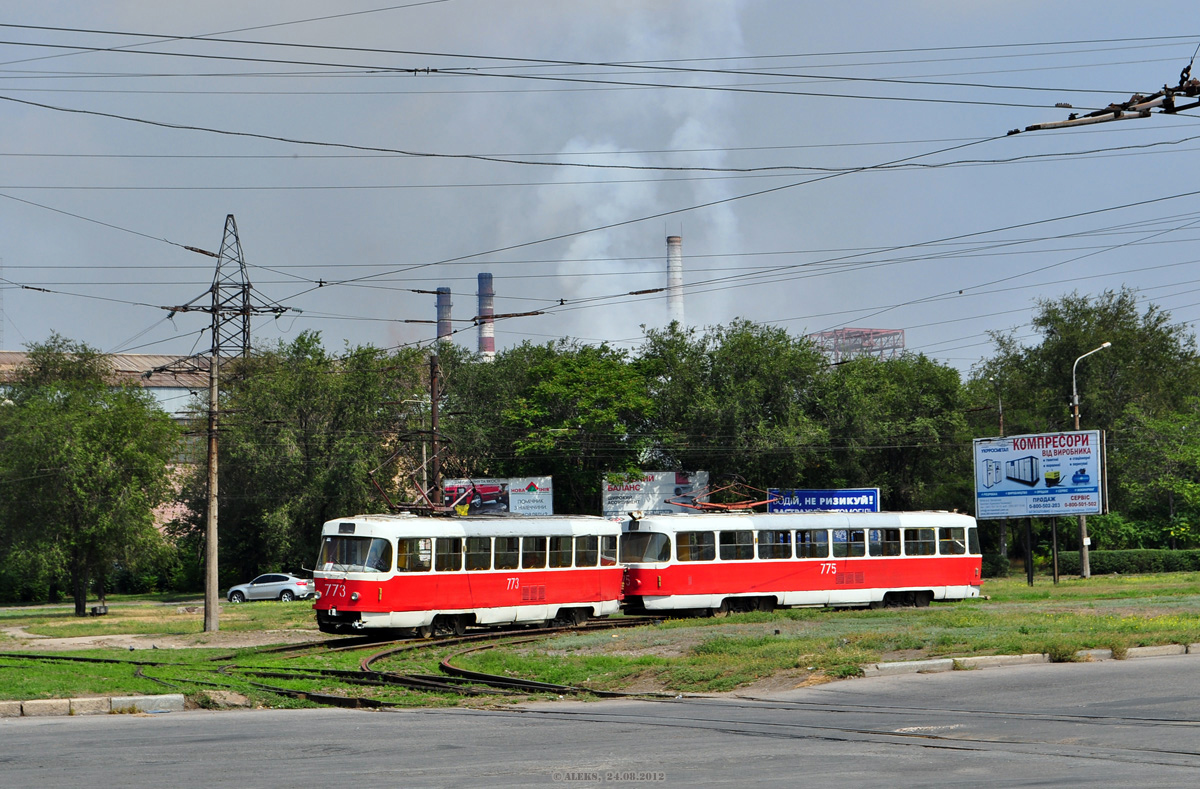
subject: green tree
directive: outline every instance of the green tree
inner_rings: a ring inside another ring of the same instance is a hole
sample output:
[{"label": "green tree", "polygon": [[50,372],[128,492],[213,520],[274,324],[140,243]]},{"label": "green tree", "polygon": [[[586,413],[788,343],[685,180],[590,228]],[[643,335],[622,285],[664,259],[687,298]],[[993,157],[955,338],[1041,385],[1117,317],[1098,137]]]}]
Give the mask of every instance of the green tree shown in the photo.
[{"label": "green tree", "polygon": [[55,335],[45,343],[30,345],[26,364],[18,372],[0,409],[0,515],[4,526],[1,540],[8,556],[35,553],[48,565],[69,578],[77,616],[85,615],[89,582],[97,579],[103,599],[105,578],[117,562],[129,567],[142,555],[158,552],[163,540],[154,525],[153,509],[171,494],[168,465],[178,449],[179,429],[148,393],[133,385],[114,385],[105,357],[87,346]]},{"label": "green tree", "polygon": [[740,320],[702,332],[673,325],[665,330],[648,330],[635,367],[643,374],[655,407],[649,431],[655,440],[650,465],[675,470],[709,470],[714,481],[736,477],[755,487],[791,486],[808,477],[827,432],[812,415],[827,360],[807,339],[791,337],[785,330]]},{"label": "green tree", "polygon": [[1025,346],[1011,333],[994,335],[998,352],[973,371],[972,379],[994,382],[1005,406],[1006,432],[1010,434],[1050,432],[1073,429],[1072,372],[1076,359],[1107,341],[1113,346],[1080,362],[1075,373],[1079,395],[1082,428],[1111,430],[1132,404],[1153,415],[1177,409],[1200,385],[1200,363],[1193,334],[1182,324],[1172,322],[1170,314],[1150,303],[1140,311],[1135,289],[1124,288],[1094,296],[1072,294],[1056,300],[1039,301],[1032,323],[1041,341]]},{"label": "green tree", "polygon": [[1108,541],[1101,542],[1104,547],[1176,547],[1193,545],[1200,537],[1200,397],[1189,397],[1178,411],[1152,416],[1136,405],[1130,407],[1114,428],[1109,455],[1110,478],[1116,479],[1122,490],[1126,515],[1151,527],[1140,531],[1136,544],[1113,545]]},{"label": "green tree", "polygon": [[963,387],[957,371],[921,355],[908,354],[896,359],[857,358],[836,366],[824,380],[819,409],[829,432],[828,460],[817,477],[819,484],[834,487],[878,486],[886,509],[949,509],[970,506],[971,489],[969,435],[963,409]]},{"label": "green tree", "polygon": [[[406,472],[412,468],[410,445],[400,444],[401,435],[420,426],[419,402],[426,392],[425,361],[420,351],[407,350],[391,355],[370,347],[351,348],[336,358],[323,349],[318,333],[305,332],[291,342],[260,351],[231,363],[223,372],[222,419],[219,446],[219,525],[222,581],[244,580],[264,570],[297,570],[315,559],[322,523],[338,516],[382,510],[387,506],[370,473],[393,499],[411,497],[413,491],[402,488]],[[189,485],[193,533],[203,531],[205,469],[199,467]]]},{"label": "green tree", "polygon": [[[1007,435],[1073,430],[1072,369],[1078,358],[1108,341],[1112,346],[1081,361],[1076,369],[1082,428],[1106,430],[1108,438],[1110,507],[1123,517],[1111,519],[1111,533],[1123,544],[1156,542],[1153,532],[1169,531],[1171,500],[1184,496],[1183,484],[1187,475],[1172,478],[1170,468],[1187,469],[1187,462],[1180,457],[1169,458],[1165,448],[1179,437],[1171,437],[1188,422],[1189,400],[1200,387],[1200,361],[1193,332],[1154,304],[1139,305],[1135,289],[1125,288],[1090,296],[1076,294],[1039,302],[1032,322],[1040,341],[1025,346],[1012,334],[996,335],[997,353],[973,371],[970,388],[978,400],[1002,397]],[[977,435],[995,435],[990,426],[976,422]],[[1155,481],[1149,477],[1161,467],[1171,479]],[[1150,519],[1160,525],[1148,531],[1138,519]],[[1102,544],[1105,521],[1100,521],[1097,543]],[[1186,441],[1178,451],[1190,451]]]},{"label": "green tree", "polygon": [[561,342],[547,348],[548,352],[529,367],[529,383],[501,409],[500,423],[512,437],[512,453],[524,463],[535,462],[555,479],[555,489],[563,493],[558,497],[567,512],[599,512],[601,484],[605,471],[636,471],[646,443],[640,429],[652,407],[643,380],[629,364],[625,353],[604,345],[590,346]]}]

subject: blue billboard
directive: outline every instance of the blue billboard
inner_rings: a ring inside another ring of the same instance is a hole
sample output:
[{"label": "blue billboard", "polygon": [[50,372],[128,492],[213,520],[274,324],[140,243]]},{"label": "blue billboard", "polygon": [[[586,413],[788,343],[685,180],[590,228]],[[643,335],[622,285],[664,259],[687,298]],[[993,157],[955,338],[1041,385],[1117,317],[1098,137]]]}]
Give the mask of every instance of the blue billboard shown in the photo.
[{"label": "blue billboard", "polygon": [[772,498],[779,499],[768,504],[768,513],[820,511],[874,512],[880,512],[879,488],[847,489],[785,489],[769,488],[768,492]]}]

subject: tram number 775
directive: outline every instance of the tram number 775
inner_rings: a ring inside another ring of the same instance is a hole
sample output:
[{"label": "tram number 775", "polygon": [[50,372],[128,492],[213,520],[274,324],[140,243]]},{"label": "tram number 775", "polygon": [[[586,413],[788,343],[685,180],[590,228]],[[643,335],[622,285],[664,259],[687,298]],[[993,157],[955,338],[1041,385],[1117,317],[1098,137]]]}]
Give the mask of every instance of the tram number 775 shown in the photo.
[{"label": "tram number 775", "polygon": [[824,562],[820,564],[820,574],[836,574],[836,562]]}]

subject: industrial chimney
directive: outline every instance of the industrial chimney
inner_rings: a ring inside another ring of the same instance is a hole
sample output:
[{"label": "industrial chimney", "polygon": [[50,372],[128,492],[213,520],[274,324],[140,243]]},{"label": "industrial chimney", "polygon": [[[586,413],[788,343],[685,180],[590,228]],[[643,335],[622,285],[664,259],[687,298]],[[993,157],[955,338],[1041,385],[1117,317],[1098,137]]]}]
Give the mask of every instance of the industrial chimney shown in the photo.
[{"label": "industrial chimney", "polygon": [[683,278],[682,242],[681,236],[667,236],[668,259],[667,268],[667,295],[668,323],[677,322],[682,328],[684,325]]},{"label": "industrial chimney", "polygon": [[478,324],[478,351],[482,360],[486,362],[494,361],[495,353],[494,324],[494,301],[493,278],[491,273],[478,273],[478,311],[476,320]]},{"label": "industrial chimney", "polygon": [[451,289],[447,287],[438,287],[436,291],[437,319],[437,342],[450,342],[453,332],[451,321]]}]

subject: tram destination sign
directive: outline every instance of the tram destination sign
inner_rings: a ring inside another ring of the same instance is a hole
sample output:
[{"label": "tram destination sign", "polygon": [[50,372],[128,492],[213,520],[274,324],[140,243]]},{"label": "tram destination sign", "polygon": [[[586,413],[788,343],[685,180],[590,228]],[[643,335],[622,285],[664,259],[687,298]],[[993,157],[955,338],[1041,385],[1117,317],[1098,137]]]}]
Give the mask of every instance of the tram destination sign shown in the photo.
[{"label": "tram destination sign", "polygon": [[1068,432],[974,439],[974,466],[976,497],[976,518],[981,519],[1068,516],[1104,513],[1107,507],[1104,438],[1102,431],[1076,431]]}]

